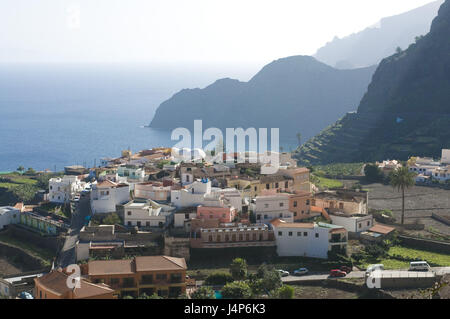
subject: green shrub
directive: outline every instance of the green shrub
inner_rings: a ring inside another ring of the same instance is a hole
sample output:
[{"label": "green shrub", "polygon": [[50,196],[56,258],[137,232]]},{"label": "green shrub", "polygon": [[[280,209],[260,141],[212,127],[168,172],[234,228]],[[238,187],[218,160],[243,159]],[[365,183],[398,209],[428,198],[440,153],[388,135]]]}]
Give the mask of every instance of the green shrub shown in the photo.
[{"label": "green shrub", "polygon": [[228,283],[233,281],[233,279],[232,275],[227,273],[221,272],[218,272],[211,274],[206,278],[205,283],[206,285],[215,286],[222,286],[227,284]]}]

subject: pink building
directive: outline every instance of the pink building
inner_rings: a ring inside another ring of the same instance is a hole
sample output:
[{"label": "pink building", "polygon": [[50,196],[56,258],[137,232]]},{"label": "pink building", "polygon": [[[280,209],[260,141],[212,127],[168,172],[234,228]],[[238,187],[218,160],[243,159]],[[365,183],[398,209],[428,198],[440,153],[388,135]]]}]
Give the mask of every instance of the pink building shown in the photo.
[{"label": "pink building", "polygon": [[229,223],[233,222],[233,221],[236,216],[237,212],[235,208],[231,207],[212,207],[198,206],[197,209],[197,218],[200,219],[218,219],[220,223]]}]

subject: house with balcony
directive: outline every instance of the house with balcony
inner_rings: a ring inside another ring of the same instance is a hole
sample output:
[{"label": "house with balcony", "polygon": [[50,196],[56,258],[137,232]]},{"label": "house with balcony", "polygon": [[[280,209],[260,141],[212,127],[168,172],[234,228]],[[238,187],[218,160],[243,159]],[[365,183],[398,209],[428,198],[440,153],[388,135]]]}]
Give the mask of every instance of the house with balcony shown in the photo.
[{"label": "house with balcony", "polygon": [[125,260],[107,260],[89,261],[87,274],[90,281],[96,284],[106,284],[120,296],[130,296],[137,297],[143,294],[152,295],[156,293],[160,296],[174,298],[186,292],[186,274],[187,266],[184,258],[180,258],[165,256],[144,256]]},{"label": "house with balcony", "polygon": [[74,196],[82,191],[86,188],[87,184],[80,180],[79,176],[67,175],[62,177],[52,178],[49,181],[49,189],[48,200],[53,203],[58,203],[62,204],[70,201]]},{"label": "house with balcony", "polygon": [[131,201],[124,205],[123,214],[124,225],[130,227],[136,226],[140,228],[142,227],[151,228],[165,228],[170,220],[169,216],[171,213],[164,210],[162,206],[155,202],[151,200],[142,200],[136,199]]},{"label": "house with balcony", "polygon": [[363,232],[367,231],[374,226],[374,220],[372,215],[362,215],[358,214],[350,215],[338,212],[336,212],[329,215],[333,224],[335,225],[342,226],[347,230],[349,234],[359,234]]},{"label": "house with balcony", "polygon": [[328,259],[328,252],[334,252],[341,253],[347,250],[347,231],[344,227],[340,226],[322,223],[291,223],[276,219],[270,222],[273,229],[277,247],[277,254],[280,256],[297,256]]},{"label": "house with balcony", "polygon": [[290,195],[285,193],[280,193],[280,194],[265,196],[258,196],[251,205],[251,209],[255,215],[257,224],[265,224],[269,225],[271,220],[279,218],[287,222],[294,222],[294,213],[289,210],[290,199]]},{"label": "house with balcony", "polygon": [[122,205],[130,201],[130,186],[125,183],[117,183],[107,180],[97,183],[92,184],[92,189],[90,198],[91,208],[93,214],[105,214],[113,212],[116,212],[116,205]]},{"label": "house with balcony", "polygon": [[191,233],[190,244],[191,242],[191,248],[208,248],[212,249],[223,248],[262,247],[275,247],[275,242],[273,232],[267,225],[250,225],[236,224],[236,225],[225,227],[227,226],[208,228],[203,228]]}]

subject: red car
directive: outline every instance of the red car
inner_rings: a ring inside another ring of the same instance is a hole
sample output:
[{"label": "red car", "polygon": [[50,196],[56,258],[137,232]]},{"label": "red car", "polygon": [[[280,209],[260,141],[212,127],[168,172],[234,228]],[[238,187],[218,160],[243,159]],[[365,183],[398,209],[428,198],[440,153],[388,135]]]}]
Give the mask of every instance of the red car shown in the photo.
[{"label": "red car", "polygon": [[348,274],[346,272],[339,269],[334,269],[330,271],[330,277],[344,277]]}]

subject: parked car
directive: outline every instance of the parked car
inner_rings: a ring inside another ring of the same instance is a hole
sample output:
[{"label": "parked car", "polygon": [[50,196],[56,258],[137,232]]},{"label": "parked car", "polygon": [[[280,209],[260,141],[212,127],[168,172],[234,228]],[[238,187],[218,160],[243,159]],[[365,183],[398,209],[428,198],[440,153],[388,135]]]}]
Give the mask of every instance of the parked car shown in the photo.
[{"label": "parked car", "polygon": [[348,266],[341,266],[339,269],[347,273],[347,274],[351,272],[352,272],[352,268]]},{"label": "parked car", "polygon": [[291,274],[287,271],[283,270],[278,270],[279,274],[280,272],[281,277],[286,277],[290,275]]},{"label": "parked car", "polygon": [[300,268],[296,270],[294,270],[293,275],[295,276],[299,276],[306,275],[308,273],[308,269],[306,268]]},{"label": "parked car", "polygon": [[431,268],[429,264],[425,261],[419,261],[417,262],[411,262],[410,265],[409,271],[427,271],[431,270]]},{"label": "parked car", "polygon": [[344,277],[348,274],[346,272],[339,269],[334,269],[330,271],[330,277]]}]

